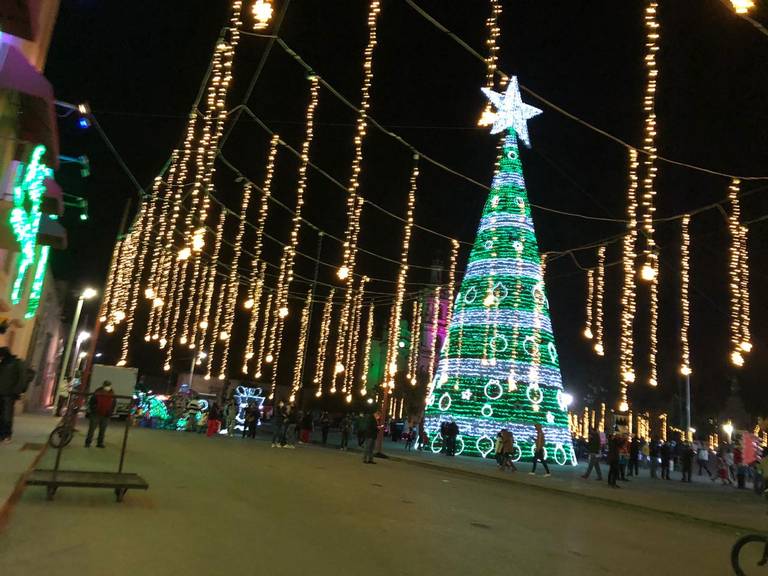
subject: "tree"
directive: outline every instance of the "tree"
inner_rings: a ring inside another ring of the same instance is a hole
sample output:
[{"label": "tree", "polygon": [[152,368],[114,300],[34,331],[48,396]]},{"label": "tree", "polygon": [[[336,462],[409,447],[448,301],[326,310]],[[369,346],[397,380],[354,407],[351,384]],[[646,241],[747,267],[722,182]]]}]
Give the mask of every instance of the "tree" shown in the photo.
[{"label": "tree", "polygon": [[425,424],[433,451],[439,451],[442,441],[439,432],[441,422],[455,420],[461,435],[457,441],[457,453],[485,457],[493,453],[496,434],[504,427],[512,432],[516,440],[515,459],[531,457],[535,434],[534,424],[540,423],[544,430],[548,457],[560,464],[575,460],[568,424],[569,395],[564,392],[546,296],[541,262],[518,150],[518,139],[528,144],[527,119],[541,112],[523,103],[514,77],[504,95],[486,91],[497,108],[497,119],[491,133],[507,130],[490,194],[484,209],[465,275],[453,306],[452,316],[436,373],[428,391]]}]

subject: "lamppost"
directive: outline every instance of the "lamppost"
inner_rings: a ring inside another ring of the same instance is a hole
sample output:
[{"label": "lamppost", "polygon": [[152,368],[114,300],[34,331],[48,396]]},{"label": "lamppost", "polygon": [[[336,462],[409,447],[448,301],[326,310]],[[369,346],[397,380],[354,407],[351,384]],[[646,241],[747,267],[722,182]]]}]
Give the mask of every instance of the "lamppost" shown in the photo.
[{"label": "lamppost", "polygon": [[722,429],[728,436],[728,443],[730,444],[732,440],[732,436],[734,429],[734,428],[731,422],[729,422],[723,425],[722,424]]},{"label": "lamppost", "polygon": [[190,390],[192,389],[195,367],[197,365],[201,365],[203,361],[207,358],[207,353],[203,352],[199,352],[198,354],[193,354],[191,359],[190,374],[190,379],[189,384]]},{"label": "lamppost", "polygon": [[79,296],[75,312],[66,345],[57,389],[57,397],[63,393],[65,385],[65,379],[67,374],[71,352],[84,302],[93,298],[97,295],[97,291],[87,286]]},{"label": "lamppost", "polygon": [[91,336],[90,332],[85,331],[81,331],[77,336],[74,357],[77,360],[73,363],[69,373],[70,379],[75,373],[79,368],[82,359],[87,356],[87,352],[80,352],[80,350],[82,343],[88,340]]}]

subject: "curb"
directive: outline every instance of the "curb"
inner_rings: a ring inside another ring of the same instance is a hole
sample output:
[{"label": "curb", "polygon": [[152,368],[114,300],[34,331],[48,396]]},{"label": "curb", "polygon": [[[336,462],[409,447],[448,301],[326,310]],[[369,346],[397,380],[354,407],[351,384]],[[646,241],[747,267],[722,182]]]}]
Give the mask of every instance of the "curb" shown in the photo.
[{"label": "curb", "polygon": [[661,509],[650,506],[620,501],[550,486],[539,485],[468,470],[441,465],[441,464],[389,455],[389,460],[476,479],[481,479],[513,485],[524,488],[571,497],[575,497],[585,501],[627,509],[660,515],[688,522],[708,525],[716,529],[746,533],[762,532],[758,528],[745,526],[704,518],[686,513]]},{"label": "curb", "polygon": [[26,487],[26,482],[28,477],[37,466],[48,448],[47,438],[46,441],[26,470],[21,474],[15,485],[13,490],[7,499],[0,507],[0,534],[4,531],[10,520],[13,510],[20,500],[23,493]]}]

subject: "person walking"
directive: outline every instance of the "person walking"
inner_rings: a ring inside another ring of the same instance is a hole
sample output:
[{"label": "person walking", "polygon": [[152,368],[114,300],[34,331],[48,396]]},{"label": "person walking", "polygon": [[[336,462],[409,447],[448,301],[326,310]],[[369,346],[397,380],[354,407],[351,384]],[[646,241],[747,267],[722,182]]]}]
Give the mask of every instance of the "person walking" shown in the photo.
[{"label": "person walking", "polygon": [[351,428],[350,416],[346,415],[342,419],[340,423],[341,442],[340,449],[345,451],[348,450],[348,445]]},{"label": "person walking", "polygon": [[300,443],[305,444],[310,443],[313,424],[312,411],[307,411],[303,416],[301,420],[301,432]]},{"label": "person walking", "polygon": [[598,481],[602,481],[602,473],[600,467],[601,438],[599,432],[594,428],[590,430],[587,446],[589,459],[588,468],[582,478],[588,479],[593,469],[595,470]]},{"label": "person walking", "polygon": [[704,470],[708,476],[712,479],[712,475],[709,469],[709,449],[705,441],[699,443],[696,456],[697,457],[698,469],[698,475],[702,477],[702,470]]},{"label": "person walking", "polygon": [[217,434],[220,428],[221,424],[221,410],[219,407],[217,402],[214,402],[209,410],[209,415],[208,415],[206,436],[211,437]]},{"label": "person walking", "polygon": [[230,399],[226,404],[224,410],[224,421],[228,437],[232,437],[234,435],[236,424],[236,418],[238,409],[234,399]]},{"label": "person walking", "polygon": [[661,446],[660,450],[662,479],[670,480],[670,464],[672,452],[672,448],[669,442],[665,441]]},{"label": "person walking", "polygon": [[619,464],[621,439],[618,432],[614,432],[609,438],[608,443],[608,462],[609,468],[607,484],[613,488],[621,488],[616,484],[619,477]]},{"label": "person walking", "polygon": [[330,429],[331,422],[328,412],[323,412],[320,419],[320,425],[323,445],[327,444],[327,441]]},{"label": "person walking", "polygon": [[512,472],[516,472],[517,469],[513,462],[514,442],[513,434],[508,429],[502,429],[499,434],[500,438],[500,450],[501,456],[499,464],[499,468],[503,470],[508,467]]},{"label": "person walking", "polygon": [[730,477],[730,473],[729,468],[723,454],[722,454],[717,457],[718,469],[718,477],[721,479],[722,485],[734,485]]},{"label": "person walking", "polygon": [[358,447],[362,448],[364,444],[366,436],[366,431],[365,429],[367,425],[367,419],[365,414],[361,412],[358,417],[356,423],[356,432],[358,443]]},{"label": "person walking", "polygon": [[0,444],[10,444],[13,433],[14,405],[16,401],[26,390],[29,383],[24,362],[12,354],[6,343],[6,332],[9,326],[5,322],[0,325]]},{"label": "person walking", "polygon": [[619,479],[625,482],[629,481],[626,476],[626,470],[629,459],[629,440],[626,433],[619,436],[619,468],[620,474]]},{"label": "person walking", "polygon": [[682,443],[680,454],[682,475],[681,482],[692,482],[691,478],[693,465],[694,451],[689,442]]},{"label": "person walking", "polygon": [[547,477],[551,476],[544,454],[545,444],[545,439],[543,430],[541,424],[535,423],[535,429],[536,433],[534,445],[534,450],[533,465],[530,475],[536,475],[537,462],[541,462],[544,468],[545,472],[544,476]]},{"label": "person walking", "polygon": [[284,446],[283,429],[283,421],[285,416],[282,403],[281,402],[274,406],[272,418],[272,425],[273,433],[271,446],[272,448]]},{"label": "person walking", "polygon": [[458,426],[454,420],[452,420],[446,425],[447,441],[447,456],[455,456],[456,452],[456,448],[457,438],[460,431],[459,430]]},{"label": "person walking", "polygon": [[639,468],[640,446],[640,440],[635,435],[631,441],[629,447],[629,465],[628,476],[639,476]]},{"label": "person walking", "polygon": [[658,439],[654,438],[651,442],[649,448],[649,457],[650,473],[650,477],[655,479],[658,478],[657,474],[657,470],[659,462],[660,450],[660,445]]},{"label": "person walking", "polygon": [[405,451],[412,451],[413,442],[416,434],[416,428],[411,425],[407,433],[406,440]]},{"label": "person walking", "polygon": [[373,454],[374,448],[378,434],[380,414],[378,411],[374,414],[368,413],[364,418],[364,425],[365,443],[363,459],[363,463],[370,464],[375,464]]},{"label": "person walking", "polygon": [[105,435],[109,422],[115,406],[115,400],[111,382],[105,380],[100,387],[96,389],[89,399],[88,404],[88,411],[89,425],[87,435],[85,441],[85,447],[89,448],[92,443],[95,430],[97,426],[99,430],[97,440],[97,447],[101,448],[105,447],[104,443]]}]

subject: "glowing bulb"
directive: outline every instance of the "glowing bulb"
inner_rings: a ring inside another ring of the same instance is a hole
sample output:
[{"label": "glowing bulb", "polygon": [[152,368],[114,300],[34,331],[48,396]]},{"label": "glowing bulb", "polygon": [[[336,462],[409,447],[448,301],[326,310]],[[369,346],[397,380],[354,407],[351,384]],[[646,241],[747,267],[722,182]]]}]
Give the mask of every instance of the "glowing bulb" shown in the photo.
[{"label": "glowing bulb", "polygon": [[687,366],[682,366],[680,370],[681,374],[687,376],[691,374],[692,372],[692,370]]},{"label": "glowing bulb", "polygon": [[366,402],[369,404],[372,404],[373,402],[373,398],[368,398]]},{"label": "glowing bulb", "polygon": [[736,366],[740,367],[744,365],[744,359],[742,355],[739,351],[734,351],[731,355],[731,362]]},{"label": "glowing bulb", "polygon": [[150,288],[147,288],[144,293],[146,298],[149,299],[154,299],[155,297],[155,293],[154,289]]},{"label": "glowing bulb", "polygon": [[260,371],[258,372],[256,372],[254,376],[255,376],[256,380],[257,379],[261,378],[262,374]]},{"label": "glowing bulb", "polygon": [[403,341],[399,341],[398,343],[398,347],[402,349],[403,348],[405,347],[405,342]]},{"label": "glowing bulb", "polygon": [[153,334],[151,338],[153,341],[157,341],[159,338],[159,334]]},{"label": "glowing bulb", "polygon": [[251,9],[255,21],[254,24],[254,29],[258,30],[262,30],[267,28],[273,14],[273,9],[270,0],[256,0]]},{"label": "glowing bulb", "polygon": [[589,328],[585,328],[583,332],[584,337],[588,339],[593,339],[594,336],[592,330]]},{"label": "glowing bulb", "polygon": [[114,326],[111,324],[107,324],[105,327],[105,331],[108,333],[110,333],[114,332]]},{"label": "glowing bulb", "polygon": [[145,335],[144,338],[145,342],[150,342],[151,338],[150,339],[150,335]]},{"label": "glowing bulb", "polygon": [[120,310],[114,312],[115,319],[119,322],[120,322],[125,319],[125,312],[124,312]]},{"label": "glowing bulb", "polygon": [[322,394],[321,390],[317,390],[315,394],[315,396],[319,398]]},{"label": "glowing bulb", "polygon": [[163,367],[163,370],[167,372],[168,370],[169,372],[171,368],[170,364],[166,363]]},{"label": "glowing bulb", "polygon": [[346,396],[346,401],[347,403],[351,403],[352,399],[352,395],[351,393]]},{"label": "glowing bulb", "polygon": [[102,323],[106,322],[107,318],[106,316],[100,316],[99,319],[100,322]]},{"label": "glowing bulb", "polygon": [[349,274],[349,267],[345,265],[341,266],[337,272],[337,275],[339,279],[344,280],[348,278]]},{"label": "glowing bulb", "polygon": [[205,244],[204,237],[202,233],[203,231],[201,228],[193,237],[192,246],[192,250],[198,252],[202,250]]},{"label": "glowing bulb", "polygon": [[656,387],[658,384],[657,380],[653,377],[649,379],[649,385],[653,387]]},{"label": "glowing bulb", "polygon": [[162,338],[159,340],[159,344],[161,348],[165,347],[167,343],[167,339],[166,338]]},{"label": "glowing bulb", "polygon": [[224,374],[220,374],[218,377],[219,380],[223,381],[225,378]]},{"label": "glowing bulb", "polygon": [[360,391],[361,395],[363,396],[367,395],[367,390],[366,388],[362,388]]},{"label": "glowing bulb", "polygon": [[413,378],[411,378],[410,382],[412,385],[416,385],[417,384],[417,380],[414,376]]},{"label": "glowing bulb", "polygon": [[125,360],[119,360],[116,365],[120,367],[127,365]]},{"label": "glowing bulb", "polygon": [[496,120],[497,116],[490,108],[491,107],[486,107],[483,111],[479,120],[478,121],[478,126],[483,127],[490,126],[494,124]]},{"label": "glowing bulb", "polygon": [[594,344],[594,349],[597,355],[602,356],[604,355],[604,348],[602,344],[598,343]]},{"label": "glowing bulb", "polygon": [[731,0],[735,13],[740,14],[747,14],[750,10],[755,5],[753,0]]},{"label": "glowing bulb", "polygon": [[179,342],[182,346],[183,345],[187,344],[188,340],[186,336],[182,336],[179,340]]},{"label": "glowing bulb", "polygon": [[250,298],[244,302],[244,308],[249,310],[253,308],[254,304],[254,300],[251,298]]},{"label": "glowing bulb", "polygon": [[641,270],[641,278],[646,281],[651,281],[656,277],[656,273],[652,265],[645,263]]},{"label": "glowing bulb", "polygon": [[492,293],[488,293],[483,302],[483,304],[487,307],[493,306],[496,300],[493,294]]},{"label": "glowing bulb", "polygon": [[229,334],[225,331],[221,331],[219,334],[219,339],[223,341],[227,340],[229,338]]},{"label": "glowing bulb", "polygon": [[268,353],[265,358],[265,362],[268,363],[268,364],[273,362],[274,358],[274,357],[272,353]]},{"label": "glowing bulb", "polygon": [[204,377],[204,381],[205,379],[206,381],[211,379],[211,378],[210,374],[206,374]]},{"label": "glowing bulb", "polygon": [[153,307],[155,308],[162,307],[164,302],[163,301],[162,299],[158,298],[154,298],[152,304]]},{"label": "glowing bulb", "polygon": [[254,353],[252,352],[248,352],[245,356],[246,360],[250,360],[254,357]]},{"label": "glowing bulb", "polygon": [[280,318],[284,318],[288,316],[289,312],[288,308],[284,306],[278,309],[278,315]]},{"label": "glowing bulb", "polygon": [[335,370],[334,368],[335,374],[339,374],[343,372],[344,371],[344,367],[342,363],[341,362],[337,362],[335,365]]},{"label": "glowing bulb", "polygon": [[628,403],[626,401],[622,401],[619,406],[619,412],[627,412],[629,409]]},{"label": "glowing bulb", "polygon": [[207,321],[202,321],[199,323],[199,327],[204,330],[206,330],[207,329],[209,325]]},{"label": "glowing bulb", "polygon": [[397,370],[397,363],[395,362],[391,362],[389,365],[389,373],[392,375],[396,374]]},{"label": "glowing bulb", "polygon": [[750,352],[751,352],[753,346],[751,342],[745,342],[747,341],[740,343],[740,347],[741,351],[749,353]]},{"label": "glowing bulb", "polygon": [[635,373],[630,370],[626,370],[622,375],[624,383],[625,382],[631,383],[635,381]]},{"label": "glowing bulb", "polygon": [[187,247],[184,248],[178,252],[178,260],[181,261],[188,260],[191,255],[191,250]]}]

